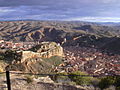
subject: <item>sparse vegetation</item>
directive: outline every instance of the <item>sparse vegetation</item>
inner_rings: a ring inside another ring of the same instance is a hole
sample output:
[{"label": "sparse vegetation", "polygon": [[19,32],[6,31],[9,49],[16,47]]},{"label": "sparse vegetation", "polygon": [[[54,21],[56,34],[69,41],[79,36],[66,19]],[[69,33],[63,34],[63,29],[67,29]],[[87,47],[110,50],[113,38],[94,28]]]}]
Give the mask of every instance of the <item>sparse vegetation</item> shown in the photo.
[{"label": "sparse vegetation", "polygon": [[[63,72],[65,73],[59,73],[54,76],[50,76],[52,77],[50,78],[56,82],[62,82],[63,83],[77,85],[75,84],[80,85],[88,85],[92,84],[90,85],[94,84],[92,82],[94,79],[93,78],[88,76],[83,76],[88,74],[86,74],[86,73],[78,71],[70,73]],[[81,75],[81,76],[80,77],[80,75]],[[96,81],[97,81],[97,80],[96,79]],[[98,82],[99,82],[99,81],[98,80]]]},{"label": "sparse vegetation", "polygon": [[[73,46],[73,47],[77,45],[77,50],[79,46],[90,47],[92,46],[96,48],[97,47],[96,51],[99,49],[105,51],[103,52],[108,52],[103,55],[104,56],[109,52],[115,53],[116,54],[120,54],[120,29],[117,27],[107,26],[103,26],[96,24],[89,23],[85,23],[79,22],[81,23],[68,22],[70,23],[62,22],[50,22],[52,23],[45,22],[41,22],[37,21],[35,24],[35,21],[22,21],[22,25],[20,20],[20,22],[15,21],[15,22],[8,23],[10,22],[5,22],[1,23],[1,30],[0,34],[5,40],[10,41],[8,40],[19,41],[40,41],[38,40],[45,41],[53,41],[50,46],[54,47],[57,44],[53,42],[61,43],[60,44],[64,41],[63,47],[66,46]],[[20,63],[22,62],[11,62],[14,60],[18,61],[15,59],[16,51],[12,50],[7,50],[6,49],[7,48],[2,47],[1,50],[5,49],[6,53],[0,53],[0,61],[4,60],[3,61],[3,62],[0,62],[0,72],[4,71],[3,63],[5,60],[5,62],[9,63],[9,68],[10,70],[19,71],[26,71],[34,73],[47,73],[47,74],[51,73],[55,73],[56,75],[51,77],[55,82],[59,82],[67,84],[78,85],[93,85],[94,87],[98,87],[102,89],[102,90],[110,87],[111,86],[115,86],[116,90],[120,90],[120,77],[118,76],[110,76],[104,77],[99,79],[87,76],[85,76],[89,74],[82,72],[78,71],[70,73],[58,73],[56,74],[54,71],[55,67],[61,65],[59,64],[63,63],[62,58],[63,57],[55,56],[48,58],[42,58],[33,56],[32,58],[27,58],[27,61]],[[39,53],[41,52],[48,51],[51,49],[46,49],[46,46],[43,46],[39,51],[38,50],[42,46],[38,45],[34,47],[29,50],[36,52],[40,52]],[[33,78],[29,75],[25,77],[28,84],[33,82]],[[99,56],[100,56],[104,53],[100,53],[92,55],[96,57]],[[101,56],[100,61],[102,57],[104,61],[107,62],[106,56],[105,58]],[[83,60],[83,62],[85,58],[81,59],[82,55],[78,55],[81,57],[77,60]],[[53,51],[58,51],[59,45],[55,48],[58,49]],[[11,27],[16,27],[14,28],[9,28],[10,24],[12,25]],[[81,63],[76,64],[79,68],[79,66]],[[90,66],[88,61],[88,66],[93,67],[91,64]],[[109,65],[105,64],[102,68]],[[75,66],[74,64],[69,66],[71,67]],[[99,67],[98,64],[95,67]],[[82,70],[78,68],[78,69],[75,70]],[[76,60],[75,60],[76,63],[78,61]],[[83,52],[83,54],[87,54],[85,53]],[[96,59],[98,58],[95,58],[92,60]],[[48,27],[45,26],[47,25]],[[8,32],[11,31],[13,32]],[[82,76],[77,76],[80,75]]]},{"label": "sparse vegetation", "polygon": [[28,75],[25,76],[25,77],[28,84],[32,83],[33,81],[33,80],[32,76]]},{"label": "sparse vegetation", "polygon": [[6,50],[6,52],[4,54],[4,60],[9,63],[10,62],[14,60],[15,59],[16,51],[12,50]]},{"label": "sparse vegetation", "polygon": [[60,80],[58,79],[64,80],[68,78],[67,74],[68,75],[65,71],[64,73],[56,73],[58,74],[54,73],[56,75],[50,76],[53,81],[58,82]]},{"label": "sparse vegetation", "polygon": [[[92,77],[86,76],[89,75],[83,72],[77,71],[69,74],[69,78],[77,84],[80,85],[90,85],[91,83]],[[78,75],[78,76],[77,77],[77,75]],[[79,76],[80,75],[82,76]],[[84,77],[84,75],[85,75],[85,76]]]},{"label": "sparse vegetation", "polygon": [[109,86],[113,85],[117,88],[116,89],[120,90],[118,89],[120,85],[120,77],[118,76],[106,76],[108,77],[101,78],[100,82],[99,82],[98,86],[102,89],[108,88]]},{"label": "sparse vegetation", "polygon": [[63,64],[62,57],[57,56],[53,56],[50,58],[41,58],[46,62],[48,62],[52,65],[57,66],[61,64],[62,62]]},{"label": "sparse vegetation", "polygon": [[102,78],[98,86],[102,89],[108,88],[109,86],[114,84],[115,82],[115,78],[111,76],[107,77]]},{"label": "sparse vegetation", "polygon": [[0,60],[4,60],[4,56],[2,55],[0,55]]},{"label": "sparse vegetation", "polygon": [[101,90],[106,89],[104,90],[109,90],[110,89],[111,90],[111,88],[116,88],[116,90],[119,90],[120,88],[120,77],[118,76],[110,76],[98,78],[86,76],[87,75],[89,75],[83,72],[77,71],[76,72],[68,73],[63,72],[65,73],[59,73],[54,76],[51,76],[51,78],[53,81],[67,84],[71,85],[69,84],[74,85],[91,85],[95,87],[96,88],[98,88],[98,86]]}]

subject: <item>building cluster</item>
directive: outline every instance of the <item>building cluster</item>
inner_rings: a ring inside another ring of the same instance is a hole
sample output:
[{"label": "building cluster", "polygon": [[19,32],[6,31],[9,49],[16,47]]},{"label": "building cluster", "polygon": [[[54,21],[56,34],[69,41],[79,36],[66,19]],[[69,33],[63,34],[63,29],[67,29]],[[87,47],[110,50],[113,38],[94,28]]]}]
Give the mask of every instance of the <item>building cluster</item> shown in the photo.
[{"label": "building cluster", "polygon": [[22,50],[26,50],[36,45],[38,43],[32,42],[16,42],[8,41],[0,40],[0,48],[3,49],[11,49]]},{"label": "building cluster", "polygon": [[77,47],[72,46],[68,47],[65,47],[64,51],[65,53],[65,61],[64,59],[65,64],[61,65],[64,70],[68,72],[76,71],[78,70],[87,72],[88,74],[97,75],[120,75],[120,55],[108,55],[107,53],[103,53],[96,49],[92,48],[82,47]]},{"label": "building cluster", "polygon": [[[87,74],[96,75],[120,75],[120,55],[112,54],[108,54],[104,52],[104,53],[94,48],[85,47],[69,46],[68,47],[64,47],[64,64],[62,64],[58,67],[55,68],[56,72],[57,71],[61,69],[67,72],[78,71],[78,70],[81,71],[89,73]],[[11,41],[8,41],[0,40],[0,48],[3,49],[8,49],[23,50],[27,50],[36,45],[40,43],[36,42],[38,43],[34,42],[20,42],[16,43]]]}]

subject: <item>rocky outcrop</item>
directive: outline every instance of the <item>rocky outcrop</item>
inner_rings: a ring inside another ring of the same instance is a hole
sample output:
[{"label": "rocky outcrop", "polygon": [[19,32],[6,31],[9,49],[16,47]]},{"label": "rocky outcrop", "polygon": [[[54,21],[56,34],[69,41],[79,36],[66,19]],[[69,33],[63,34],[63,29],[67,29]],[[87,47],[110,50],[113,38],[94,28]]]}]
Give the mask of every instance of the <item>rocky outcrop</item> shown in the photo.
[{"label": "rocky outcrop", "polygon": [[11,65],[9,65],[6,69],[14,71],[32,72],[33,73],[48,73],[53,72],[55,67],[56,67],[62,63],[62,57],[64,56],[63,52],[63,48],[58,44],[54,42],[43,42],[38,45],[32,48],[28,51],[18,51],[14,54],[15,60],[13,60]]},{"label": "rocky outcrop", "polygon": [[5,70],[5,68],[8,64],[1,60],[0,63],[0,72],[4,72]]},{"label": "rocky outcrop", "polygon": [[28,59],[33,58],[49,58],[53,56],[58,56],[63,57],[64,56],[63,52],[63,48],[58,44],[54,42],[42,42],[42,43],[30,49],[30,51],[18,51],[16,56],[16,60],[21,61],[19,62],[23,62]]},{"label": "rocky outcrop", "polygon": [[38,53],[30,51],[20,51],[22,52],[17,52],[21,54],[21,56],[17,58],[20,58],[20,61],[21,63],[27,60],[28,59],[36,57],[41,57],[40,54],[41,53]]},{"label": "rocky outcrop", "polygon": [[63,52],[63,48],[60,46],[61,45],[54,42],[42,42],[42,43],[36,46],[31,49],[33,52],[40,53],[40,57],[45,58],[50,58],[52,56],[59,56],[63,57],[64,56]]},{"label": "rocky outcrop", "polygon": [[36,51],[39,53],[40,53],[41,57],[46,58],[50,58],[52,56],[59,56],[63,57],[64,53],[63,55],[63,48],[60,46],[61,45],[54,42],[43,42],[43,44],[42,42],[40,46],[41,48]]},{"label": "rocky outcrop", "polygon": [[33,73],[37,74],[38,73],[45,73],[43,74],[47,73],[45,74],[54,73],[55,68],[61,64],[62,62],[63,64],[62,58],[57,56],[53,56],[53,57],[45,59],[42,59],[38,57],[30,58],[29,58],[22,62],[18,61],[13,63],[14,64],[11,64],[5,68],[10,71],[19,71]]}]

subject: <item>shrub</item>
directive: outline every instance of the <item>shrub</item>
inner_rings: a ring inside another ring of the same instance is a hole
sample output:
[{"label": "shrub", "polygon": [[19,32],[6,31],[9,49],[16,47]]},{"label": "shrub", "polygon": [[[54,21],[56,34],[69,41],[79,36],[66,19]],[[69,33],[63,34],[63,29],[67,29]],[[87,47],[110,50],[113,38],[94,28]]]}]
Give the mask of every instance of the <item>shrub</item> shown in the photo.
[{"label": "shrub", "polygon": [[101,80],[98,86],[102,89],[107,88],[112,85],[114,85],[116,88],[116,90],[120,90],[120,76],[108,76],[106,77],[101,79]]},{"label": "shrub", "polygon": [[53,81],[58,82],[58,78],[59,79],[63,80],[69,77],[65,75],[67,75],[67,73],[63,72],[65,73],[58,73],[53,76],[50,76]]},{"label": "shrub", "polygon": [[65,72],[61,73],[58,73],[53,76],[50,76],[50,77],[54,82],[66,84],[71,85],[75,85],[77,84],[69,79],[71,78],[69,78],[67,73]]},{"label": "shrub", "polygon": [[[120,88],[120,76],[115,76],[116,80],[115,78],[115,83],[113,84],[117,87]],[[119,90],[120,90],[120,89],[119,89]]]},{"label": "shrub", "polygon": [[103,89],[107,88],[111,85],[115,85],[114,84],[116,80],[116,78],[112,76],[106,76],[108,77],[101,78],[101,80],[98,85],[99,87],[99,88]]},{"label": "shrub", "polygon": [[95,87],[97,87],[100,81],[98,78],[94,78],[91,80],[91,84]]},{"label": "shrub", "polygon": [[120,90],[120,86],[115,88],[117,89],[115,90]]},{"label": "shrub", "polygon": [[57,80],[56,81],[60,83],[69,84],[70,80],[68,76],[67,77],[67,73],[63,72],[65,73],[61,73],[57,74]]},{"label": "shrub", "polygon": [[59,83],[61,83],[69,85],[76,85],[76,83],[75,82],[70,80],[70,78],[69,78],[67,73],[65,72],[61,73],[58,73],[54,76],[50,76],[53,81]]},{"label": "shrub", "polygon": [[14,60],[15,59],[16,51],[11,50],[7,50],[4,55],[4,59],[8,62],[10,62]]},{"label": "shrub", "polygon": [[33,82],[33,78],[29,75],[25,76],[25,77],[28,84]]},{"label": "shrub", "polygon": [[62,62],[63,64],[62,57],[58,56],[53,56],[49,58],[42,58],[43,60],[51,64],[52,65],[57,66],[61,64]]},{"label": "shrub", "polygon": [[[69,78],[77,84],[80,85],[90,85],[91,83],[92,77],[86,76],[83,75],[88,75],[86,73],[78,71],[74,72],[69,74]],[[81,75],[82,76],[77,76],[77,75]]]},{"label": "shrub", "polygon": [[4,56],[2,55],[0,55],[0,60],[4,60]]}]

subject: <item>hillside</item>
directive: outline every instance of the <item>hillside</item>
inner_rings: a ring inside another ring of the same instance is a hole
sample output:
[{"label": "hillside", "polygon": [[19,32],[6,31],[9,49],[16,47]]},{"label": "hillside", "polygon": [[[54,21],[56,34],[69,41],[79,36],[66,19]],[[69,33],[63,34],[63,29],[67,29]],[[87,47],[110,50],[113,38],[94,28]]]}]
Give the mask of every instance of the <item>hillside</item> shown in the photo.
[{"label": "hillside", "polygon": [[[111,51],[115,51],[113,50],[109,50],[113,48],[110,47],[110,49],[106,48],[108,45],[108,43],[111,43],[115,41],[116,43],[117,38],[119,38],[120,34],[120,30],[118,24],[117,26],[113,25],[103,25],[95,23],[83,22],[79,22],[71,21],[73,22],[61,21],[7,21],[9,22],[5,21],[7,22],[0,22],[0,39],[2,39],[8,41],[12,41],[16,42],[23,41],[23,42],[30,41],[34,41],[32,42],[39,41],[39,42],[46,41],[53,41],[59,43],[63,46],[74,46],[78,45],[80,46],[95,47],[99,49],[105,49]],[[119,51],[116,52],[119,53]],[[116,38],[116,40],[115,39],[113,38]]]},{"label": "hillside", "polygon": [[[62,75],[62,72],[69,74],[73,73],[77,71],[81,73],[85,73],[91,75],[120,75],[119,61],[120,55],[120,31],[119,26],[110,25],[108,26],[106,25],[104,26],[100,24],[95,23],[81,22],[73,22],[43,21],[13,21],[9,22],[0,22],[0,39],[2,39],[0,45],[1,45],[0,52],[0,72],[7,70],[14,72],[30,73],[35,74],[54,74],[61,73]],[[63,86],[66,90],[69,89],[73,88],[76,90],[81,90],[82,87],[79,88],[75,86],[69,86],[71,85],[75,85],[78,83],[77,82],[69,78],[63,78],[67,83],[71,83],[68,87],[64,85],[56,84],[55,82],[65,83],[60,80],[55,80],[56,77],[49,77],[53,80],[52,83],[47,83],[48,77],[41,77],[35,76],[33,79],[33,76],[22,77],[22,75],[16,76],[11,74],[12,85],[15,86],[14,89],[19,88],[21,87],[15,85],[19,85],[27,90],[27,88],[36,88],[36,90],[41,88],[44,89],[54,89],[54,88],[58,90],[62,88]],[[30,48],[25,49],[24,50],[22,45],[15,48],[10,48],[15,45],[20,45],[18,44],[22,42],[25,46],[25,43],[29,43],[27,44],[33,43]],[[86,86],[93,89],[82,89],[85,90],[93,90],[94,86]],[[43,78],[47,81],[43,82],[40,78]],[[3,88],[5,84],[1,83],[1,88]],[[1,81],[0,82],[3,82],[3,77],[1,77]],[[97,85],[101,82],[97,81]],[[23,82],[25,85],[20,84]],[[9,44],[6,43],[10,43],[10,47],[9,48]],[[9,42],[9,41],[13,41],[14,42]],[[38,87],[36,87],[37,84]],[[35,81],[37,80],[38,82]],[[89,84],[92,85],[94,84]],[[46,87],[48,88],[43,88]]]},{"label": "hillside", "polygon": [[54,72],[54,69],[59,66],[59,65],[63,63],[63,56],[64,58],[63,48],[58,44],[54,42],[44,42],[40,43],[41,44],[35,46],[29,50],[25,51],[8,50],[7,50],[3,52],[1,52],[0,57],[1,55],[0,70],[1,72],[6,70],[15,71],[29,72],[34,73],[50,73]]},{"label": "hillside", "polygon": [[93,23],[77,22],[61,22],[53,21],[55,22],[43,21],[16,21],[10,22],[11,21],[7,22],[0,22],[0,34],[1,38],[5,40],[22,41],[33,41],[42,40],[42,41],[46,40],[57,41],[59,39],[65,38],[69,39],[70,37],[79,36],[81,34],[95,34],[99,36],[105,36],[109,37],[111,36],[120,35],[120,29],[116,27],[108,26],[102,26],[98,24]]}]

